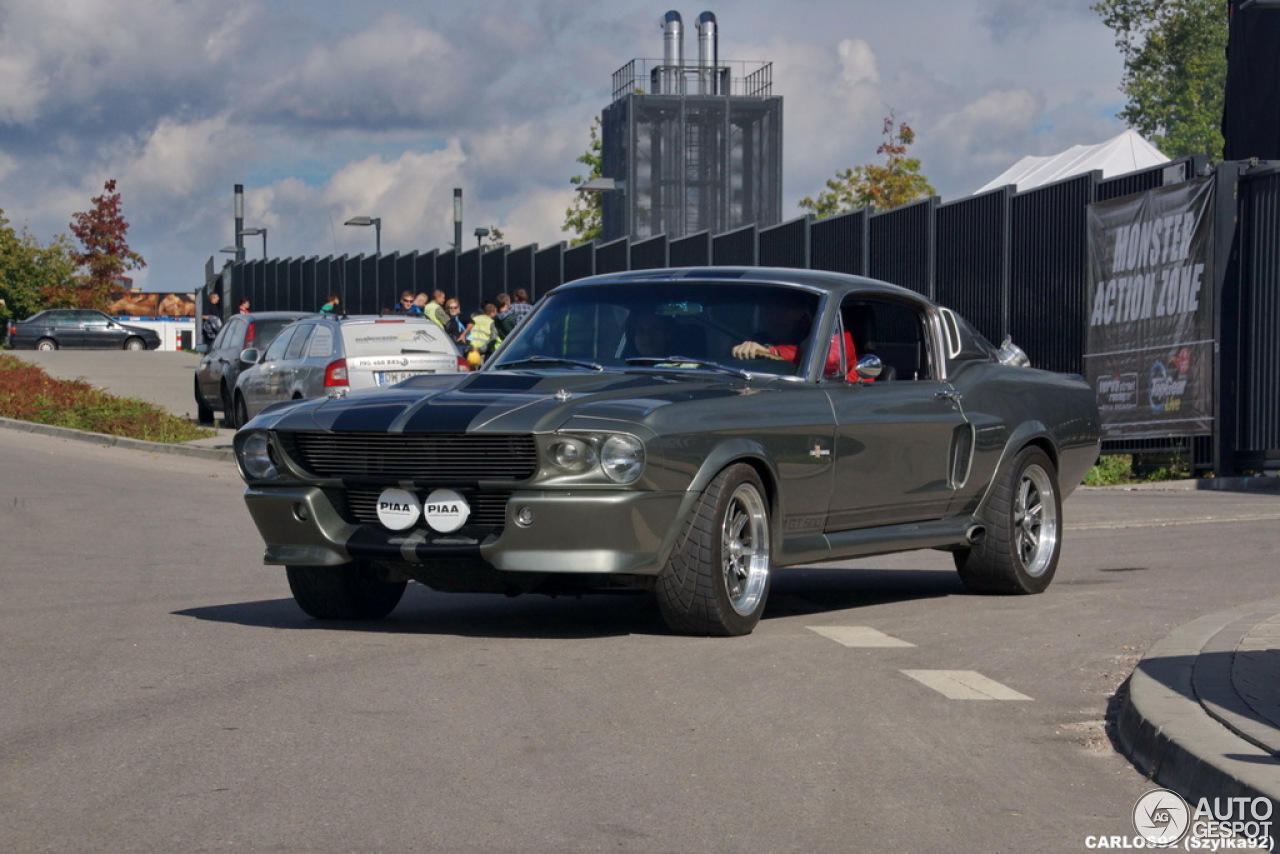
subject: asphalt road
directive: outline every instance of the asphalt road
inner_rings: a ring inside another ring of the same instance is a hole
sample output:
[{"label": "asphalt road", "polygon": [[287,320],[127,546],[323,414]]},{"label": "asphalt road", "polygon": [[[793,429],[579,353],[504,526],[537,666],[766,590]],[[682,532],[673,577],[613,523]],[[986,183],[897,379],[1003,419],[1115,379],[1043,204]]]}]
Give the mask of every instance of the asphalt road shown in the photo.
[{"label": "asphalt road", "polygon": [[233,465],[0,430],[0,807],[0,847],[12,851],[185,850],[561,852],[1083,851],[1088,835],[1132,835],[1132,805],[1151,786],[1112,748],[1103,724],[1114,693],[1143,651],[1173,628],[1209,612],[1280,594],[1273,552],[1280,496],[1221,492],[1084,490],[1067,502],[1065,549],[1057,580],[1041,597],[967,596],[943,553],[925,552],[779,573],[764,621],[745,639],[701,639],[669,636],[645,594],[555,600],[438,594],[413,586],[389,621],[367,628],[308,620],[289,600],[282,569],[264,567]]}]

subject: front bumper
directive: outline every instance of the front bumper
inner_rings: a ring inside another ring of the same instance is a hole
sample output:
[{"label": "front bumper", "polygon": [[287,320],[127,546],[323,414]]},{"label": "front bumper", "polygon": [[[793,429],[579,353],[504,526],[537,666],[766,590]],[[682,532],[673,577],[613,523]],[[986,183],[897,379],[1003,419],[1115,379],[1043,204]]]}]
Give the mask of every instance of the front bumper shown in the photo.
[{"label": "front bumper", "polygon": [[[674,541],[686,493],[609,490],[517,491],[508,499],[501,533],[461,531],[456,534],[436,534],[421,523],[408,531],[392,531],[375,524],[347,522],[322,488],[301,486],[246,489],[245,497],[249,512],[266,544],[264,563],[275,565],[339,565],[363,558],[391,564],[421,565],[452,558],[478,558],[499,571],[568,574],[657,574]],[[522,509],[532,519],[526,524],[515,521]]]}]

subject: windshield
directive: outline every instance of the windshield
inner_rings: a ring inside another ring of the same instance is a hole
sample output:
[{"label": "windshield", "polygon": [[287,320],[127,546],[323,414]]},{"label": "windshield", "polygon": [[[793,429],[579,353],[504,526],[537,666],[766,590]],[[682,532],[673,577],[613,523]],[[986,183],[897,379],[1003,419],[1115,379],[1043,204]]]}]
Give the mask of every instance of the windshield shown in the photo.
[{"label": "windshield", "polygon": [[518,369],[589,370],[650,367],[694,370],[720,367],[786,376],[798,376],[819,302],[818,294],[784,286],[725,282],[636,282],[563,290],[549,295],[539,309],[518,328],[518,333],[501,347],[491,364],[491,370]]}]

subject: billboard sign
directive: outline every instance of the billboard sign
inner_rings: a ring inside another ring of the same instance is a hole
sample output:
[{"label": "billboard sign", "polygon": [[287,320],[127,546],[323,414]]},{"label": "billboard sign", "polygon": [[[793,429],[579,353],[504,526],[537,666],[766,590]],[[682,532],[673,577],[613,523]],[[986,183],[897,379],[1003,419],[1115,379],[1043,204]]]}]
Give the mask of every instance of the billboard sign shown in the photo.
[{"label": "billboard sign", "polygon": [[1092,205],[1088,209],[1088,323],[1084,361],[1087,378],[1096,392],[1106,439],[1144,438],[1209,434],[1212,430],[1215,380],[1214,301],[1212,269],[1212,220],[1213,182],[1208,177]]}]

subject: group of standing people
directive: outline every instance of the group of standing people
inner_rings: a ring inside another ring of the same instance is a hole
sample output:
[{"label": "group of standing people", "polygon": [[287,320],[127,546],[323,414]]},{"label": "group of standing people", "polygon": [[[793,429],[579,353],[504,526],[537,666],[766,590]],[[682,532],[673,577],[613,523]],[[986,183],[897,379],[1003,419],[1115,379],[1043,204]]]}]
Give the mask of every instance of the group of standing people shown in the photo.
[{"label": "group of standing people", "polygon": [[448,298],[444,291],[436,289],[430,296],[424,292],[416,295],[409,291],[403,292],[398,303],[390,312],[397,314],[425,316],[435,321],[452,339],[460,354],[474,364],[482,362],[533,308],[526,290],[522,288],[510,295],[503,293],[497,295],[493,301],[486,301],[480,311],[473,313],[469,319],[463,315],[460,302],[455,298]]}]

